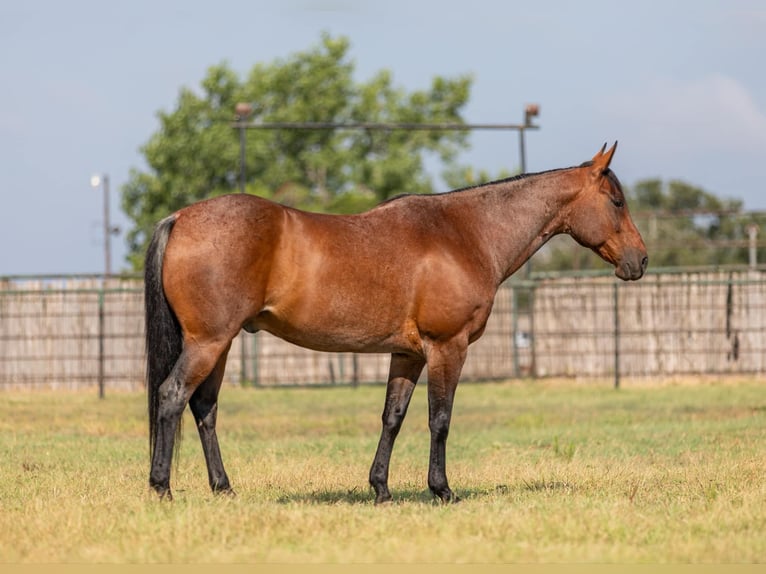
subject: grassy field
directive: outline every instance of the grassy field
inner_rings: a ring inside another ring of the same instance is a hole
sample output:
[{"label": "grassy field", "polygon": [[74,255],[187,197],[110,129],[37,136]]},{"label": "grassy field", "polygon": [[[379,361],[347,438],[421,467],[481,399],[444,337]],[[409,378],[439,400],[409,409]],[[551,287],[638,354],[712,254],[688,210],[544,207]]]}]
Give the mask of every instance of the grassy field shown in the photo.
[{"label": "grassy field", "polygon": [[147,489],[148,461],[144,395],[111,393],[102,402],[92,393],[4,393],[0,402],[0,562],[211,562],[430,563],[569,562],[690,563],[759,562],[766,560],[766,385],[763,381],[707,382],[696,384],[634,384],[617,391],[604,384],[548,383],[461,384],[458,393],[448,448],[448,476],[462,503],[448,506],[433,503],[426,485],[428,450],[425,387],[418,388],[392,458],[391,487],[396,503],[375,508],[366,477],[377,442],[384,387],[262,390],[227,388],[221,394],[219,432],[224,458],[237,498],[215,497],[209,493],[203,458],[191,417],[187,415],[179,465],[172,477],[175,502],[158,502]]}]

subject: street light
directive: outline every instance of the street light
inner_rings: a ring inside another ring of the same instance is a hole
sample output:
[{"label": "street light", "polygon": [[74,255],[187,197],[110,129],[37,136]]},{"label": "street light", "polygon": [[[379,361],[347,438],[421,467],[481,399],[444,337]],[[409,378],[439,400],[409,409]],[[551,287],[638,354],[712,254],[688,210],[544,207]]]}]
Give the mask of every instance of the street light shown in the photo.
[{"label": "street light", "polygon": [[90,184],[95,190],[99,187],[103,187],[103,211],[104,225],[103,229],[104,235],[104,278],[107,279],[111,276],[111,235],[117,235],[120,230],[118,226],[111,226],[110,221],[109,198],[109,176],[105,174],[94,174],[90,180]]},{"label": "street light", "polygon": [[90,186],[95,189],[101,186],[103,190],[104,248],[104,276],[102,282],[102,289],[99,298],[98,324],[99,331],[98,335],[99,347],[98,362],[99,366],[98,377],[99,398],[104,399],[106,376],[105,322],[105,302],[104,291],[111,274],[111,235],[119,234],[119,227],[110,225],[109,194],[109,176],[105,174],[93,174],[90,179]]}]

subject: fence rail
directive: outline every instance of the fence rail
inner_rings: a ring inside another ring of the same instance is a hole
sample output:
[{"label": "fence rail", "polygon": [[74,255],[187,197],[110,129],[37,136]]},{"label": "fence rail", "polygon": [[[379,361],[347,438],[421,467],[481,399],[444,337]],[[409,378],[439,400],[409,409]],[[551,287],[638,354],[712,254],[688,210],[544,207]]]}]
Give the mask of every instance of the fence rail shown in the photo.
[{"label": "fence rail", "polygon": [[[624,283],[607,276],[548,278],[509,281],[500,288],[484,336],[471,347],[463,373],[465,381],[530,377],[615,377],[653,377],[706,374],[764,374],[766,370],[766,273],[762,270],[708,271],[650,274],[637,283]],[[141,389],[144,367],[143,285],[139,279],[90,277],[18,278],[0,279],[0,389],[39,388],[66,389]],[[232,344],[225,381],[232,384],[281,385],[362,384],[386,380],[388,356],[322,353],[301,349],[265,333],[241,334]]]}]

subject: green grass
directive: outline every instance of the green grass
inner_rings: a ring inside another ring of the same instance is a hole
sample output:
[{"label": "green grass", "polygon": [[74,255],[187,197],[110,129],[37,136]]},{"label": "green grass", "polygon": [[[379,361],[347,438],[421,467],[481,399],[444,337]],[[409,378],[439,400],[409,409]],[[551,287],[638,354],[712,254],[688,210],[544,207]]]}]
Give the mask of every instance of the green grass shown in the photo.
[{"label": "green grass", "polygon": [[766,554],[766,385],[753,381],[653,385],[638,383],[618,391],[601,384],[551,383],[462,384],[458,392],[448,449],[448,477],[462,503],[446,506],[434,503],[426,486],[428,450],[425,385],[418,389],[393,454],[390,482],[395,504],[375,508],[366,478],[378,438],[384,387],[261,390],[225,388],[220,396],[219,433],[225,464],[238,496],[232,499],[210,495],[200,444],[188,411],[179,463],[172,477],[175,502],[160,502],[147,490],[148,450],[144,395],[111,393],[101,402],[91,393],[3,393],[0,398],[0,562],[325,562],[338,563],[459,562],[639,562],[682,563],[761,562]]}]

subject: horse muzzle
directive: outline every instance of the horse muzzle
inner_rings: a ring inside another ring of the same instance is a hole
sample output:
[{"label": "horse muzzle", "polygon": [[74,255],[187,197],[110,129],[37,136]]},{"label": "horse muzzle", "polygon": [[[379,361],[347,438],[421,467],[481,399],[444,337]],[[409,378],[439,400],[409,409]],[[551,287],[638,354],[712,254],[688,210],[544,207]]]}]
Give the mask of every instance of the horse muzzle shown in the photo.
[{"label": "horse muzzle", "polygon": [[619,262],[616,266],[615,271],[616,276],[625,281],[632,280],[639,280],[644,274],[648,265],[648,257],[645,251],[637,249],[630,249],[625,252]]}]

